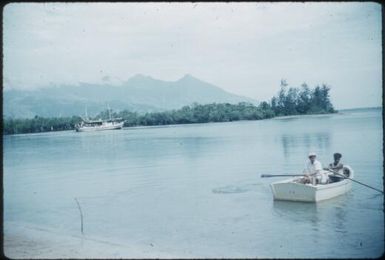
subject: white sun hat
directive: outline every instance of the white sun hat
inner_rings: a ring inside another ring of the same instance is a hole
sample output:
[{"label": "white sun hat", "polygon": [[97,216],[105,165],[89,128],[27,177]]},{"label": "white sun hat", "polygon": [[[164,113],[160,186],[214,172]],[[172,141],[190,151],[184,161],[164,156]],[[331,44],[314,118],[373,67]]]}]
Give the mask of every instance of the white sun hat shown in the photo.
[{"label": "white sun hat", "polygon": [[310,152],[308,156],[308,157],[315,156],[316,158],[316,153],[312,152]]}]

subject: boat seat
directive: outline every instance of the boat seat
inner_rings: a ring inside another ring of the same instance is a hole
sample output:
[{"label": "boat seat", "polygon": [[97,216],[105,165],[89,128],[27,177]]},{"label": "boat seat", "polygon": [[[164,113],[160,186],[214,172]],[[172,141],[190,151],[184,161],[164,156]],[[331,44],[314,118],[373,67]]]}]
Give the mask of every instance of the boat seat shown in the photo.
[{"label": "boat seat", "polygon": [[338,176],[330,175],[329,176],[329,183],[339,182],[339,181],[343,180],[343,178]]}]

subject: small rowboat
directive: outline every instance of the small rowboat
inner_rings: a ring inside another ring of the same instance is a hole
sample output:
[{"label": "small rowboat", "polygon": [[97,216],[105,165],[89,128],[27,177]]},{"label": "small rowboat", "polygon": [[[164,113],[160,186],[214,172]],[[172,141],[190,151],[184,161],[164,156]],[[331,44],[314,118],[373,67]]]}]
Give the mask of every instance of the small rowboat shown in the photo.
[{"label": "small rowboat", "polygon": [[[329,199],[343,194],[347,192],[351,189],[351,180],[354,176],[353,170],[349,166],[345,166],[339,173],[351,179],[347,179],[334,174],[329,174],[329,182],[326,184],[319,184],[315,185],[309,184],[304,184],[299,182],[300,178],[291,178],[286,180],[275,182],[270,184],[273,194],[275,200],[301,201],[304,202],[316,202]],[[323,172],[331,173],[327,171]]]}]

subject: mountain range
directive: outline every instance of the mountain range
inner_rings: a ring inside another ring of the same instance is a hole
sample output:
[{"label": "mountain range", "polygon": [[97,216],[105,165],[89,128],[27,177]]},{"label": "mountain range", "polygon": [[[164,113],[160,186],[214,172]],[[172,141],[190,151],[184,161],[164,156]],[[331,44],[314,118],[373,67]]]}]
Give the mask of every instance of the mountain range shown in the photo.
[{"label": "mountain range", "polygon": [[75,85],[68,85],[50,86],[34,90],[25,90],[15,89],[3,91],[3,117],[22,118],[30,118],[36,115],[44,117],[56,117],[78,115],[84,115],[86,108],[89,116],[93,116],[109,107],[113,110],[118,111],[126,109],[140,113],[161,111],[180,108],[185,105],[214,103],[230,103],[235,104],[241,102],[258,103],[253,99],[236,95],[225,91],[219,87],[196,78],[188,74],[176,81],[166,81],[158,80],[148,76],[138,74],[119,84],[105,83],[100,84],[82,83]]}]

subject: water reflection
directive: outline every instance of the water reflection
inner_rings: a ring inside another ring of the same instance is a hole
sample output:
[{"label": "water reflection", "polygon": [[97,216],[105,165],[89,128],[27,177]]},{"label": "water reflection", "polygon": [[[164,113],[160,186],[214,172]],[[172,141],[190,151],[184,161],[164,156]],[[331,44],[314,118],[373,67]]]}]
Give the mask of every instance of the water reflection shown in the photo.
[{"label": "water reflection", "polygon": [[273,200],[273,213],[283,218],[287,221],[292,221],[296,223],[303,223],[310,222],[313,230],[318,231],[320,219],[319,214],[316,203],[297,202],[285,201],[279,201]]},{"label": "water reflection", "polygon": [[229,185],[212,189],[212,192],[218,194],[224,194],[241,193],[258,190],[262,184],[263,183],[252,183],[254,184],[235,185]]},{"label": "water reflection", "polygon": [[189,157],[187,158],[194,159],[199,159],[202,155],[203,154],[208,154],[217,153],[217,149],[218,151],[222,145],[224,145],[220,138],[198,137],[190,136],[192,137],[175,138],[175,140],[178,144],[178,149],[185,155]]},{"label": "water reflection", "polygon": [[81,153],[82,157],[92,158],[96,156],[100,156],[99,158],[106,161],[116,159],[118,149],[122,148],[124,144],[122,141],[122,137],[123,131],[100,131],[98,132],[82,132],[80,133],[72,132],[72,135],[66,141],[65,145],[70,146],[70,144],[79,149],[75,152]]},{"label": "water reflection", "polygon": [[347,223],[349,216],[347,209],[347,196],[341,196],[333,199],[316,203],[297,202],[285,201],[274,201],[272,210],[274,215],[285,221],[290,221],[295,223],[293,224],[299,224],[301,223],[310,225],[312,230],[315,231],[329,229],[339,233],[345,234],[348,232]]},{"label": "water reflection", "polygon": [[346,233],[347,233],[346,228],[346,219],[347,213],[343,206],[341,207],[335,207],[335,219],[334,217],[335,223],[335,229],[337,232]]},{"label": "water reflection", "polygon": [[328,132],[315,132],[317,133],[310,134],[306,133],[302,134],[283,134],[281,137],[281,141],[285,158],[286,158],[297,148],[301,148],[305,147],[308,151],[316,148],[318,150],[329,150],[330,145],[331,141],[331,134]]}]

